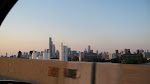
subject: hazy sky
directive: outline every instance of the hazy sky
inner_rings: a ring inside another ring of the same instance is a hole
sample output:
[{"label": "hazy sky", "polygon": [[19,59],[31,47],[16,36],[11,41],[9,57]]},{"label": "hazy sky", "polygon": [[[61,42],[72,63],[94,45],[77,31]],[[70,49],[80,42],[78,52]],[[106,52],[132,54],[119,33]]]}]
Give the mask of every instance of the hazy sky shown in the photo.
[{"label": "hazy sky", "polygon": [[59,44],[62,42],[73,50],[82,51],[90,45],[93,50],[99,50],[99,52],[107,51],[110,52],[114,52],[115,49],[123,50],[125,48],[130,48],[131,50],[140,49],[150,49],[150,0],[19,0],[7,16],[4,21],[0,28],[0,55],[3,54],[4,56],[7,51],[9,55],[16,54],[20,50],[24,52],[31,50],[35,50],[40,51],[48,48],[48,44],[49,36],[52,36],[53,43],[56,45],[56,49],[59,49]]}]

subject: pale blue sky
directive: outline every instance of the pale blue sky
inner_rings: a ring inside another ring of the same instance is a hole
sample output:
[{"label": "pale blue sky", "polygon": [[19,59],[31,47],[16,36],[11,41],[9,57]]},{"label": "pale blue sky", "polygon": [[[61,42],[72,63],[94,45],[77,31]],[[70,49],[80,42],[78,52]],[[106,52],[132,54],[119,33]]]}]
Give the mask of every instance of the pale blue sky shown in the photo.
[{"label": "pale blue sky", "polygon": [[37,50],[39,51],[48,48],[48,39],[49,35],[52,36],[55,46],[56,44],[56,49],[59,49],[59,44],[62,42],[72,48],[72,50],[83,51],[89,44],[93,50],[99,50],[99,52],[107,51],[110,52],[114,52],[115,49],[123,50],[125,48],[129,48],[133,50],[138,49],[136,48],[143,49],[150,49],[150,0],[19,0],[10,12],[4,21],[0,29],[0,54],[5,54],[7,51],[9,55],[13,54],[17,54],[20,49],[22,51]]}]

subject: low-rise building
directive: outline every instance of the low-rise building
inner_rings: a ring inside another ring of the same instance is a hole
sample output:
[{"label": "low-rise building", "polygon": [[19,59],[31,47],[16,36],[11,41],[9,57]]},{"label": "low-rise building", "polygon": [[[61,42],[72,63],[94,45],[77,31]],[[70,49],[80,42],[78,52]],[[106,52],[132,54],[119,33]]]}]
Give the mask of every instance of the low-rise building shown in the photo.
[{"label": "low-rise building", "polygon": [[84,55],[83,60],[88,62],[92,62],[96,60],[97,58],[97,53],[88,53]]}]

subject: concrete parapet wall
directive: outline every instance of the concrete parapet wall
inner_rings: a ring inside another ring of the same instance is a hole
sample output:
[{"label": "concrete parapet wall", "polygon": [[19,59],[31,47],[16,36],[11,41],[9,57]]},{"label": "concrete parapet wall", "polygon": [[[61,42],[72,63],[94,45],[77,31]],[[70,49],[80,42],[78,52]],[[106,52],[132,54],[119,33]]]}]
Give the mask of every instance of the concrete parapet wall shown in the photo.
[{"label": "concrete parapet wall", "polygon": [[[96,65],[94,68],[93,65],[95,63],[89,62],[64,62],[60,61],[44,60],[35,60],[25,59],[7,58],[0,58],[0,80],[7,79],[11,79],[19,81],[26,82],[34,84],[150,84],[150,66],[142,65],[130,65],[124,64],[106,63],[96,63]],[[64,73],[65,69],[76,70],[77,70],[77,74],[76,78],[67,77]],[[55,67],[59,68],[58,75],[57,77],[49,76],[48,77],[49,67]],[[95,79],[95,83],[90,81],[94,81]],[[94,75],[92,74],[94,71]],[[94,77],[94,78],[91,77],[95,76]]]},{"label": "concrete parapet wall", "polygon": [[150,84],[150,66],[143,65],[139,65],[125,64],[119,64],[103,63],[97,63],[96,66],[96,80],[95,78],[96,84]]},{"label": "concrete parapet wall", "polygon": [[120,69],[121,73],[120,75],[121,75],[120,81],[121,79],[121,83],[119,84],[150,84],[150,66],[144,65],[130,65],[124,64],[126,65],[121,65],[120,67],[121,71]]},{"label": "concrete parapet wall", "polygon": [[91,66],[92,68],[92,63],[84,62],[68,62],[67,64],[67,68],[70,69],[77,69],[79,73],[77,74],[80,76],[75,79],[66,77],[65,78],[65,84],[91,84],[91,76],[92,70]]},{"label": "concrete parapet wall", "polygon": [[[15,80],[20,81],[26,82],[34,84],[64,84],[64,76],[63,71],[64,73],[64,69],[67,65],[67,62],[52,61],[40,60],[21,59],[7,58],[0,58],[0,79],[10,79],[10,78]],[[49,66],[54,67],[59,67],[59,75],[58,77],[54,77],[48,76],[48,67],[51,67]]]},{"label": "concrete parapet wall", "polygon": [[120,84],[120,64],[116,64],[106,63],[97,63],[96,66],[96,72],[95,76],[96,74],[95,80],[96,84]]}]

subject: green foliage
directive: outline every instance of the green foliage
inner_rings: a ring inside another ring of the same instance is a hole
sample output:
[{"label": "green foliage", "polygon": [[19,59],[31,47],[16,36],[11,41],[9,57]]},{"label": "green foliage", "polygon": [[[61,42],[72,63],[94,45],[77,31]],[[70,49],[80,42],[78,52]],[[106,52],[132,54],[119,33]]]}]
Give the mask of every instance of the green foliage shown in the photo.
[{"label": "green foliage", "polygon": [[121,63],[119,60],[119,58],[115,58],[110,61],[113,63]]},{"label": "green foliage", "polygon": [[97,58],[92,61],[97,62],[110,62],[112,60],[106,60],[102,58]]},{"label": "green foliage", "polygon": [[138,58],[134,59],[129,59],[124,62],[124,64],[136,64],[147,63],[148,62],[146,58]]}]

